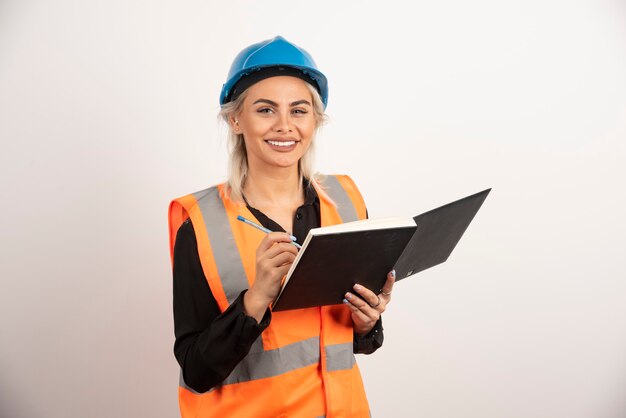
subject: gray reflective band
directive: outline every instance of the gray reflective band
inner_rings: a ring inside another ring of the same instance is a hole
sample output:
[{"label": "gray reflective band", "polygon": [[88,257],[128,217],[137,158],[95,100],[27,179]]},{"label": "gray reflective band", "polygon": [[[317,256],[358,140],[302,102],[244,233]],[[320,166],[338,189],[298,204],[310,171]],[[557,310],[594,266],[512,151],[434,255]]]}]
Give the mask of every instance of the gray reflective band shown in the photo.
[{"label": "gray reflective band", "polygon": [[345,343],[325,346],[326,358],[326,370],[329,372],[340,370],[348,370],[352,368],[356,362],[353,352],[353,342]]},{"label": "gray reflective band", "polygon": [[[319,350],[320,337],[315,337],[272,350],[250,353],[239,363],[228,377],[221,384],[227,385],[272,377],[318,363],[320,359]],[[352,342],[348,343],[326,346],[326,369],[330,372],[338,370],[350,370],[356,361],[352,352]],[[180,386],[198,395],[198,392],[186,385],[181,369],[180,376]]]},{"label": "gray reflective band", "polygon": [[[320,359],[319,352],[319,337],[315,337],[272,350],[251,352],[242,360],[222,383],[224,385],[239,383],[276,376],[311,365],[318,363]],[[356,362],[352,351],[353,343],[347,343],[327,346],[325,349],[327,358],[327,368],[329,372],[340,370],[350,370]],[[197,392],[185,384],[181,369],[180,380],[180,386],[196,394]]]},{"label": "gray reflective band", "polygon": [[259,335],[256,340],[252,343],[251,347],[248,353],[255,353],[264,351],[263,343],[261,334]]},{"label": "gray reflective band", "polygon": [[230,375],[224,380],[223,385],[238,383],[259,379],[276,376],[307,366],[318,363],[320,358],[319,349],[319,336],[308,339],[279,348],[255,353],[250,353],[238,364]]},{"label": "gray reflective band", "polygon": [[349,196],[335,176],[327,176],[324,180],[324,189],[326,192],[337,205],[337,209],[341,218],[344,223],[358,220],[357,212]]},{"label": "gray reflective band", "polygon": [[229,305],[236,299],[242,290],[249,288],[249,286],[237,246],[234,239],[224,205],[219,196],[219,192],[216,186],[194,194],[202,215],[213,253],[214,258],[217,268]]}]

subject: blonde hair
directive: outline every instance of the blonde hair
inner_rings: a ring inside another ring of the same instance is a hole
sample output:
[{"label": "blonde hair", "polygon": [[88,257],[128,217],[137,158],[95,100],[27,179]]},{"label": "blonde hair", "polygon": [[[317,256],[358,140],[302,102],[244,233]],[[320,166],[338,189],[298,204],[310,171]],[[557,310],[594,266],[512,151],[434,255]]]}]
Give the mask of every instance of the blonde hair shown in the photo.
[{"label": "blonde hair", "polygon": [[[226,103],[222,106],[218,116],[225,122],[228,128],[228,150],[229,154],[228,173],[228,179],[225,186],[225,192],[231,200],[239,203],[243,203],[243,190],[248,172],[248,167],[247,152],[243,135],[234,132],[230,123],[231,118],[235,119],[236,116],[241,112],[248,90],[245,90],[233,101]],[[327,117],[324,113],[324,106],[320,95],[316,88],[307,82],[304,83],[310,92],[312,97],[312,104],[316,123],[316,127],[312,137],[310,145],[308,149],[298,162],[298,171],[301,182],[303,178],[309,179],[310,182],[319,184],[323,177],[314,172],[314,162],[315,138],[317,133],[321,127],[326,121]]]}]

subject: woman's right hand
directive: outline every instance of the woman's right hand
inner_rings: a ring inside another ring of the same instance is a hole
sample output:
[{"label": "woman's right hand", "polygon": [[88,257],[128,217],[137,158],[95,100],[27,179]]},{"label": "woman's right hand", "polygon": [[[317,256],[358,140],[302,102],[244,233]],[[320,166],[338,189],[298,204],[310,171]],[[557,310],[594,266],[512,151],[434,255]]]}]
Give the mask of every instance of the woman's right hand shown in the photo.
[{"label": "woman's right hand", "polygon": [[253,317],[260,323],[269,305],[276,297],[280,289],[282,279],[287,273],[291,265],[295,259],[298,251],[295,245],[293,245],[289,235],[282,232],[273,232],[266,235],[259,245],[256,252],[256,275],[254,283],[250,289],[244,294],[244,307],[246,314]]}]

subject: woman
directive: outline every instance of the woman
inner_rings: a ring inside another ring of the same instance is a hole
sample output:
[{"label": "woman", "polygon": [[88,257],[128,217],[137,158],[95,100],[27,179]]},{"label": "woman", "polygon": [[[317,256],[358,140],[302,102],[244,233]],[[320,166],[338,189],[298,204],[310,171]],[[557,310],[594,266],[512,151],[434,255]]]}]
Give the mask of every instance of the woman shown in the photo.
[{"label": "woman", "polygon": [[[395,274],[390,273],[379,295],[357,285],[352,292],[345,293],[345,304],[272,313],[269,307],[279,291],[281,281],[298,253],[291,237],[302,243],[310,228],[366,218],[366,209],[360,194],[348,176],[328,176],[322,182],[313,175],[311,162],[315,133],[323,121],[327,95],[326,79],[307,52],[279,37],[245,48],[235,59],[220,98],[222,116],[230,130],[230,161],[228,182],[175,200],[170,205],[170,241],[173,259],[174,283],[175,355],[181,367],[179,397],[182,417],[266,417],[369,416],[369,409],[353,353],[371,353],[381,346],[383,337],[380,316],[389,302]],[[258,223],[275,232],[267,234],[236,220],[239,215]]]}]

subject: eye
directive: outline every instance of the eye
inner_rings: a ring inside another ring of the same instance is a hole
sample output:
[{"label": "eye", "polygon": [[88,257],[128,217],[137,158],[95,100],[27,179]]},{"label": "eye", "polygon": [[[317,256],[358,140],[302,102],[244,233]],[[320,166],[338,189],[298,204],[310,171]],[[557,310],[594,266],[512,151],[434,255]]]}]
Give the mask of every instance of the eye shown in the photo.
[{"label": "eye", "polygon": [[306,114],[309,112],[305,109],[299,108],[292,110],[292,113],[297,114]]},{"label": "eye", "polygon": [[267,107],[264,107],[257,109],[258,114],[259,113],[266,114],[273,113],[273,110],[271,108]]}]

